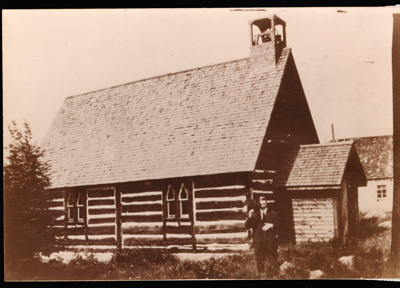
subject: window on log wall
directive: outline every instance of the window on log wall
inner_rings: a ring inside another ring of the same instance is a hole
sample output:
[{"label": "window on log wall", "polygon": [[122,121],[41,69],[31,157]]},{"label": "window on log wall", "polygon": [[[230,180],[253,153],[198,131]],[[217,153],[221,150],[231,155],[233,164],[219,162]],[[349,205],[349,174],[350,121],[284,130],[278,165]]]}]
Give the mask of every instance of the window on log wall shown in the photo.
[{"label": "window on log wall", "polygon": [[179,195],[180,216],[183,218],[185,217],[189,217],[189,205],[188,192],[185,187],[184,184],[182,184],[181,189]]},{"label": "window on log wall", "polygon": [[167,202],[167,214],[168,218],[172,218],[176,217],[176,212],[175,195],[174,191],[175,192],[172,188],[171,185],[169,185],[166,198]]},{"label": "window on log wall", "polygon": [[84,193],[80,192],[73,191],[68,193],[67,197],[67,218],[68,222],[78,222],[83,223],[85,220],[86,216],[85,197]]},{"label": "window on log wall", "polygon": [[189,199],[189,195],[190,191],[184,186],[183,182],[180,187],[175,184],[169,186],[167,191],[166,200],[167,218],[189,218],[190,204]]}]

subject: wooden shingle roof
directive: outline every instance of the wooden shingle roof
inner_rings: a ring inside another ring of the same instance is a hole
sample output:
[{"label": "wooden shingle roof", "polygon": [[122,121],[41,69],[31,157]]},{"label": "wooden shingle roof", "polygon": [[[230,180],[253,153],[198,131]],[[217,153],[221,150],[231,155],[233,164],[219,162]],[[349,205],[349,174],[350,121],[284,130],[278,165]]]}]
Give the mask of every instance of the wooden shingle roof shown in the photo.
[{"label": "wooden shingle roof", "polygon": [[285,48],[276,66],[266,67],[263,72],[252,73],[248,58],[142,80],[81,95],[66,98],[42,143],[42,148],[46,149],[46,157],[52,166],[52,188],[115,183],[144,180],[247,171],[253,171],[257,159],[287,62],[294,61],[289,48]]},{"label": "wooden shingle roof", "polygon": [[282,165],[278,171],[274,179],[275,186],[294,187],[337,186],[341,185],[345,170],[350,154],[353,145],[353,141],[346,142],[323,144],[301,145],[290,150],[285,156],[283,160]]},{"label": "wooden shingle roof", "polygon": [[368,180],[391,178],[393,178],[393,135],[387,135],[385,136],[362,137],[358,138],[350,138],[350,140],[353,140],[363,168],[365,175]]}]

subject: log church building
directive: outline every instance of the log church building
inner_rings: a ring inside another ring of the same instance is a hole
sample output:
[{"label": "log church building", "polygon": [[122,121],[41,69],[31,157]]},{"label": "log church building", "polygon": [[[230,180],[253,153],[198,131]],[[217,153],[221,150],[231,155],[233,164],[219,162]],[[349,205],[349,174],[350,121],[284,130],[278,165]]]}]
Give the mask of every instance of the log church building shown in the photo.
[{"label": "log church building", "polygon": [[87,246],[95,248],[114,247],[177,247],[191,249],[246,249],[252,238],[244,227],[247,203],[262,194],[272,203],[278,214],[280,240],[290,242],[325,241],[335,238],[345,238],[356,232],[358,219],[357,187],[366,185],[366,179],[352,140],[320,145],[311,114],[291,50],[286,47],[286,22],[274,15],[270,17],[249,21],[250,58],[242,59],[146,79],[66,98],[41,145],[52,168],[50,209],[56,214],[60,242],[73,247]]}]

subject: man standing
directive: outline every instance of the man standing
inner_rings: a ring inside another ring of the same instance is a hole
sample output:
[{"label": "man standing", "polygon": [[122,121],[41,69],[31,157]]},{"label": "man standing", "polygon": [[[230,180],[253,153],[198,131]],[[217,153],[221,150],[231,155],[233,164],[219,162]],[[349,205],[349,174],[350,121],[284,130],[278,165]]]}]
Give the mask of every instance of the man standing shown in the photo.
[{"label": "man standing", "polygon": [[245,228],[248,229],[253,228],[254,249],[257,265],[257,269],[259,273],[263,272],[265,259],[268,258],[270,265],[275,273],[278,265],[277,260],[278,256],[277,225],[277,216],[276,212],[268,208],[268,204],[265,196],[260,196],[258,199],[258,204],[260,208],[259,212],[249,211],[249,217],[245,223]]}]

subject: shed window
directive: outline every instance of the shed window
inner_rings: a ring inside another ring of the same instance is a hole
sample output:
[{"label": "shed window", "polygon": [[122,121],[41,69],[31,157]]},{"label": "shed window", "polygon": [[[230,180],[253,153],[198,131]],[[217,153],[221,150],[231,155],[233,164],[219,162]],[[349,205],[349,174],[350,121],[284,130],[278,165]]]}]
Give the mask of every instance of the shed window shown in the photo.
[{"label": "shed window", "polygon": [[387,197],[386,186],[387,185],[378,185],[377,188],[377,201],[381,201],[380,200]]}]

